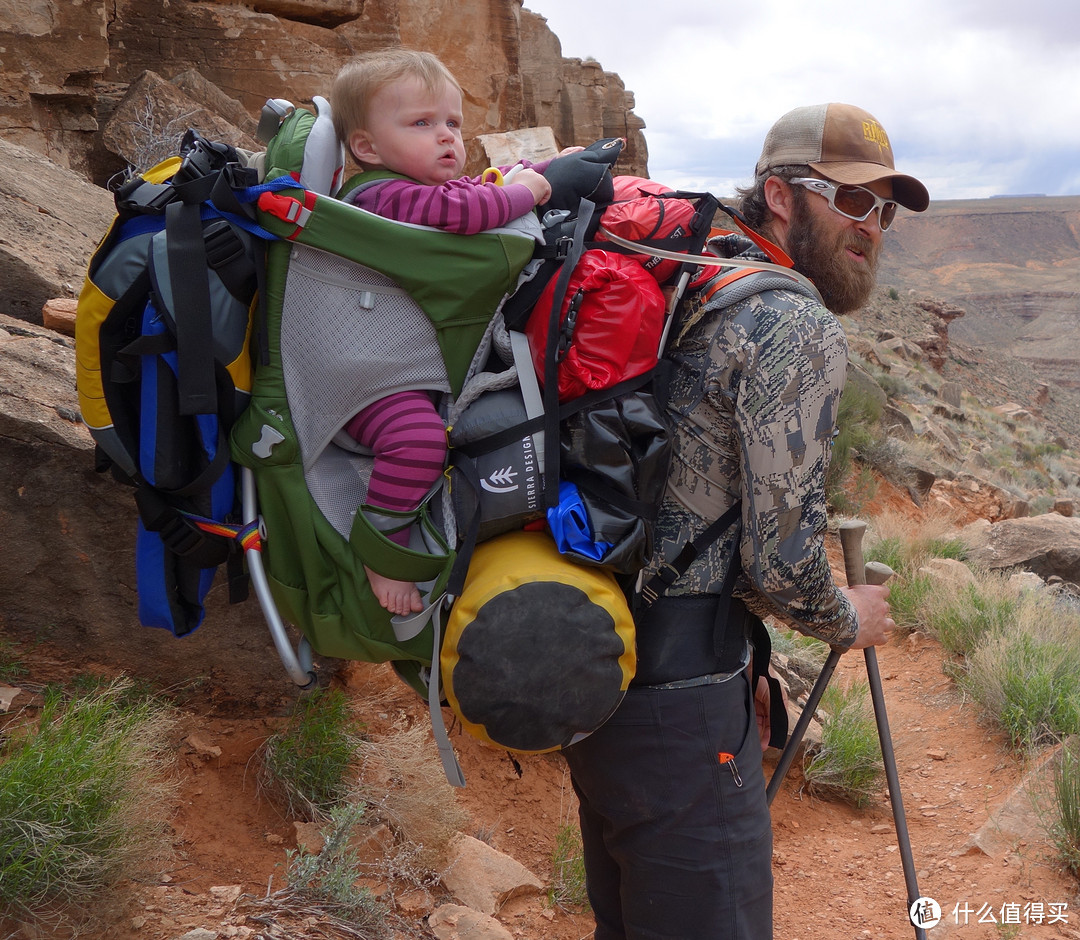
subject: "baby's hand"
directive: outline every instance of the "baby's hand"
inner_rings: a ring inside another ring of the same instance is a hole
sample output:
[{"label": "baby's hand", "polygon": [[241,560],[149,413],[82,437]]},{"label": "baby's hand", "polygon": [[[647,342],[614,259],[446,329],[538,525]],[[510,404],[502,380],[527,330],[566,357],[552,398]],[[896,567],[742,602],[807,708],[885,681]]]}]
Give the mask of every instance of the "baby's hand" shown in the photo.
[{"label": "baby's hand", "polygon": [[551,197],[551,185],[541,174],[530,168],[524,168],[514,173],[511,183],[525,185],[530,191],[534,198],[534,205],[541,205]]},{"label": "baby's hand", "polygon": [[573,146],[562,149],[557,155],[556,158],[583,151],[585,148],[582,146]]}]

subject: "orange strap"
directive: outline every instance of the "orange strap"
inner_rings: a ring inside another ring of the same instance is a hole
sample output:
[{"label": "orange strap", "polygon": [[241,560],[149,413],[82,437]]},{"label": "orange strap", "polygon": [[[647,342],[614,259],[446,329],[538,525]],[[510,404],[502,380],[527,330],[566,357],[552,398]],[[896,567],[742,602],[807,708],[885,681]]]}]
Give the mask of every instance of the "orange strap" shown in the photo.
[{"label": "orange strap", "polygon": [[[730,214],[732,219],[741,232],[763,251],[772,262],[790,268],[794,268],[794,262],[779,246],[765,238],[745,224],[736,215]],[[713,228],[710,233],[710,239],[716,236],[731,234],[729,230]]]},{"label": "orange strap", "polygon": [[742,267],[735,269],[720,277],[706,289],[701,298],[703,306],[717,292],[732,283],[742,278],[753,274],[760,273],[758,269]]}]

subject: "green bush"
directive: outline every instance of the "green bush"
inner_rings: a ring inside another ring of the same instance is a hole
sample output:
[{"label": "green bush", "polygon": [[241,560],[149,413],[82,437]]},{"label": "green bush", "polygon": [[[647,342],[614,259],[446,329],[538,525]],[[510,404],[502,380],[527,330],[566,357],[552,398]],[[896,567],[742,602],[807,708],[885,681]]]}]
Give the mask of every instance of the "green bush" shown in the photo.
[{"label": "green bush", "polygon": [[1052,809],[1049,829],[1051,837],[1066,868],[1075,875],[1080,875],[1080,744],[1074,740],[1062,745],[1058,760],[1054,762],[1051,777],[1050,797]]},{"label": "green bush", "polygon": [[20,729],[5,744],[0,765],[0,905],[6,913],[19,917],[81,919],[119,880],[150,871],[168,847],[163,813],[168,785],[160,774],[166,736],[174,721],[170,708],[145,696],[127,697],[128,683],[119,682],[67,701],[59,689],[48,690],[37,726]]},{"label": "green bush", "polygon": [[571,823],[565,823],[557,830],[552,857],[553,876],[548,898],[552,904],[565,910],[580,912],[589,908],[586,890],[584,858],[581,834],[577,826]]},{"label": "green bush", "polygon": [[937,638],[944,648],[954,654],[969,655],[985,640],[1009,629],[1016,622],[1018,614],[1018,600],[1012,592],[1000,590],[1002,581],[991,580],[964,586],[952,591],[935,591],[931,594],[935,602],[927,604],[925,619],[930,633]]},{"label": "green bush", "polygon": [[866,806],[879,792],[883,776],[883,766],[879,742],[867,683],[857,682],[846,688],[829,686],[822,697],[822,740],[820,746],[808,749],[804,762],[804,775],[811,793],[822,796],[844,798],[858,807]]},{"label": "green bush", "polygon": [[353,771],[360,743],[344,692],[335,689],[315,691],[298,699],[285,727],[268,738],[261,749],[262,763],[260,782],[267,790],[282,797],[290,814],[313,820],[328,818],[331,809],[347,798],[354,784]]},{"label": "green bush", "polygon": [[1018,748],[1031,750],[1080,732],[1080,644],[1075,640],[1065,643],[1039,638],[1021,630],[1001,634],[987,640],[969,656],[967,672],[961,681],[962,686],[998,721]]},{"label": "green bush", "polygon": [[930,576],[919,574],[912,576],[901,576],[889,580],[889,603],[893,619],[900,631],[911,632],[925,623],[927,602],[940,588]]}]

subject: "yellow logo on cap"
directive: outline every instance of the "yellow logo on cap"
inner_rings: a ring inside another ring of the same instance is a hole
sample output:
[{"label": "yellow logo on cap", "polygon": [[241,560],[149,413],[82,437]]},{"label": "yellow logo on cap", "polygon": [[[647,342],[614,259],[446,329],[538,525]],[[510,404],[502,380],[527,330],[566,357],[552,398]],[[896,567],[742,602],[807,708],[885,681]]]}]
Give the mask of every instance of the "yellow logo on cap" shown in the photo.
[{"label": "yellow logo on cap", "polygon": [[879,148],[879,152],[883,150],[891,150],[889,140],[883,128],[874,121],[865,121],[862,123],[864,134],[864,139],[869,143],[876,143]]}]

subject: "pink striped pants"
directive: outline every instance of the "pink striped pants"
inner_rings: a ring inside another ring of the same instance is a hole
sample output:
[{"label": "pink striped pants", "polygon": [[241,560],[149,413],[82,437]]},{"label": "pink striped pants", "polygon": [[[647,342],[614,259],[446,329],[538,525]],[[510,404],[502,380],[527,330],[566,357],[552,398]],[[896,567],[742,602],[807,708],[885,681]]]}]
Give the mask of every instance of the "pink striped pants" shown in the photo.
[{"label": "pink striped pants", "polygon": [[[367,406],[345,425],[346,432],[364,446],[374,450],[375,460],[366,502],[374,506],[400,511],[415,510],[444,470],[447,447],[445,426],[429,395],[422,391],[406,391],[389,395]],[[389,536],[400,544],[406,544],[408,535],[408,530]]]}]

